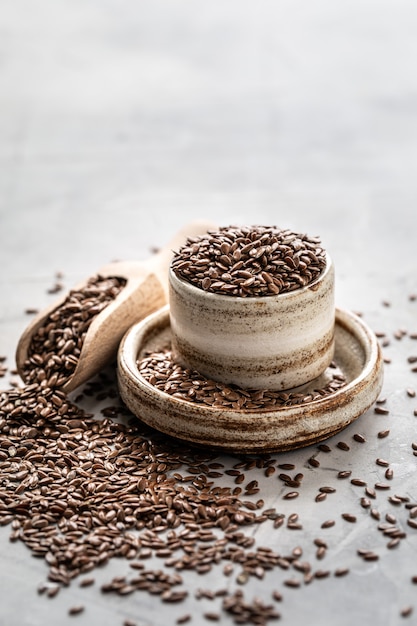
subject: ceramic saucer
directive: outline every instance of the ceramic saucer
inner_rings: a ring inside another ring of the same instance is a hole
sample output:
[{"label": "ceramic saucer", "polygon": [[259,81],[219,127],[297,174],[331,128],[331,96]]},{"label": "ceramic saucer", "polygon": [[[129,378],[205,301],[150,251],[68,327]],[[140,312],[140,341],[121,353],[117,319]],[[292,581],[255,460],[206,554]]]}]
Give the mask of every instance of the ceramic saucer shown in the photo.
[{"label": "ceramic saucer", "polygon": [[[130,410],[146,424],[166,434],[187,442],[225,451],[244,453],[262,453],[284,451],[307,446],[321,441],[339,432],[363,414],[376,400],[381,390],[383,379],[383,361],[380,347],[376,337],[369,327],[357,316],[346,310],[336,309],[334,364],[346,379],[346,384],[328,395],[299,404],[261,410],[236,410],[208,406],[174,397],[157,389],[140,375],[137,362],[144,354],[169,348],[171,340],[169,309],[168,305],[132,327],[125,335],[120,345],[118,355],[118,380],[121,397]],[[328,382],[330,374],[327,369],[323,375],[302,388],[304,393],[316,389]]]}]

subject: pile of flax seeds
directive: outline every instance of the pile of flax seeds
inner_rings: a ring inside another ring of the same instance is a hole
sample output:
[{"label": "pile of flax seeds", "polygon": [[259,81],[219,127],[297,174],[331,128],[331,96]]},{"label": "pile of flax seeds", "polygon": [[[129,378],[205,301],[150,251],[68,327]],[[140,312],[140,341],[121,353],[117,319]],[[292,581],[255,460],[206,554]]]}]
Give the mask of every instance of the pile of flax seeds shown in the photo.
[{"label": "pile of flax seeds", "polygon": [[[126,560],[127,573],[100,585],[101,594],[122,596],[146,592],[173,606],[173,619],[178,625],[203,619],[211,623],[226,619],[238,624],[265,624],[280,618],[286,594],[314,584],[319,595],[321,581],[332,577],[343,578],[350,574],[352,559],[356,566],[381,559],[387,551],[401,550],[401,544],[417,531],[417,502],[401,491],[401,481],[396,481],[391,461],[378,454],[378,446],[391,436],[390,413],[385,397],[378,400],[369,418],[385,421],[371,441],[359,430],[305,450],[301,468],[290,454],[227,457],[176,442],[148,428],[130,414],[118,396],[112,371],[103,373],[84,387],[72,401],[60,389],[76,364],[83,336],[96,315],[118,294],[123,285],[118,279],[103,280],[98,276],[83,290],[71,292],[61,307],[52,314],[34,340],[27,365],[27,385],[17,384],[0,394],[0,525],[9,526],[11,542],[23,542],[33,556],[43,558],[47,567],[46,579],[38,586],[38,593],[51,599],[71,584],[87,587],[96,585],[94,571],[116,556]],[[337,529],[344,535],[363,517],[368,517],[375,531],[374,545],[357,545],[349,559],[338,558],[338,536],[331,533]],[[375,466],[379,479],[354,474],[350,459],[368,446],[370,455],[376,451]],[[327,515],[334,491],[350,494],[353,488],[358,493],[354,501],[346,494],[351,510],[334,509],[334,515]],[[79,406],[84,396],[106,404],[99,416],[88,413]],[[317,518],[303,520],[302,498],[317,502]],[[259,545],[254,537],[261,524],[268,528],[269,545]],[[190,594],[202,604],[199,615],[187,609]],[[91,610],[82,604],[68,607],[68,614],[75,616]],[[405,604],[399,612],[404,619],[413,613],[413,604]],[[391,344],[388,333],[377,333],[385,349]],[[266,494],[273,493],[280,506],[269,507]],[[396,340],[415,339],[416,335],[403,330]],[[198,589],[189,584],[190,574],[200,576]],[[308,526],[318,530],[313,540],[306,540]],[[417,457],[417,442],[410,442],[409,455]],[[410,386],[404,391],[410,403],[416,394]],[[417,358],[411,353],[408,360],[412,371]],[[126,619],[123,626],[135,626],[139,621]],[[2,358],[0,375],[6,375],[7,366]],[[334,472],[322,471],[321,465],[337,468]],[[412,584],[417,583],[417,571],[409,577]],[[254,583],[265,580],[269,583],[260,587]],[[204,588],[204,575],[211,583]],[[214,587],[210,573],[216,574]]]}]

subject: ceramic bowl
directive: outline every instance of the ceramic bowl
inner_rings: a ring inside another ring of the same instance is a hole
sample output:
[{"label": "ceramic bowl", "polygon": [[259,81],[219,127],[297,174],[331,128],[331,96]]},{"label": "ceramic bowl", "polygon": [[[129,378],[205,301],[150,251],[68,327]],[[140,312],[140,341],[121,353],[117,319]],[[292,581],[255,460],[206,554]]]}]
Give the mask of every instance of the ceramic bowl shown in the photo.
[{"label": "ceramic bowl", "polygon": [[[304,387],[302,393],[309,396],[309,400],[298,404],[282,405],[272,409],[237,410],[226,407],[210,406],[169,395],[149,383],[140,373],[137,362],[151,352],[170,350],[172,337],[168,306],[133,326],[127,333],[120,346],[118,356],[118,377],[120,393],[125,403],[136,416],[150,426],[166,434],[187,442],[211,448],[240,453],[261,453],[283,451],[303,447],[324,440],[342,430],[359,417],[375,402],[381,390],[383,379],[383,359],[376,336],[360,318],[347,311],[336,309],[334,363],[316,379]],[[328,395],[320,394],[336,372],[346,381],[344,385]]]},{"label": "ceramic bowl", "polygon": [[205,291],[181,279],[170,268],[169,277],[169,294],[172,346],[175,357],[183,366],[197,370],[206,377],[228,384],[235,384],[243,388],[282,390],[298,387],[314,379],[324,371],[333,358],[335,313],[334,290],[334,268],[331,258],[327,255],[325,269],[315,281],[306,286],[294,291],[271,296],[255,297],[241,297],[222,295]]}]

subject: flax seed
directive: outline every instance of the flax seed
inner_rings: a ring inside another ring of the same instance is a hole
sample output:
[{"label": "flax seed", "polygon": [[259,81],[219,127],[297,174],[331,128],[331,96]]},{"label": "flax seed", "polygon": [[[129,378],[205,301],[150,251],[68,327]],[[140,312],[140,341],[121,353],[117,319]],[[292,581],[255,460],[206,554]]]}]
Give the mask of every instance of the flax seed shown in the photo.
[{"label": "flax seed", "polygon": [[343,577],[349,573],[349,569],[347,568],[337,568],[334,573],[335,576],[338,577]]},{"label": "flax seed", "polygon": [[373,518],[377,520],[381,519],[380,518],[380,512],[375,509],[371,509],[370,513]]},{"label": "flax seed", "polygon": [[334,526],[335,524],[335,520],[326,520],[321,524],[321,528],[330,528]]},{"label": "flax seed", "polygon": [[69,615],[73,616],[78,615],[84,611],[85,609],[86,608],[82,605],[77,605],[69,608],[68,613]]},{"label": "flax seed", "polygon": [[410,617],[412,615],[413,611],[413,607],[411,606],[407,606],[402,609],[400,613],[401,617],[406,618]]},{"label": "flax seed", "polygon": [[285,495],[284,493],[283,499],[293,499],[298,497],[299,496],[299,492],[297,491],[293,491],[289,492],[288,491]]},{"label": "flax seed", "polygon": [[385,478],[388,480],[392,480],[394,476],[394,472],[393,472],[392,468],[387,468],[386,472],[385,473]]},{"label": "flax seed", "polygon": [[387,415],[389,414],[389,410],[387,408],[380,406],[375,406],[374,409],[374,413],[381,415]]},{"label": "flax seed", "polygon": [[388,490],[392,487],[389,484],[385,483],[375,483],[374,487],[378,490]]},{"label": "flax seed", "polygon": [[295,578],[292,578],[284,580],[284,585],[291,588],[299,588],[301,584],[300,580]]},{"label": "flax seed", "polygon": [[345,442],[344,441],[340,441],[336,444],[338,448],[344,451],[348,451],[350,450],[350,446]]},{"label": "flax seed", "polygon": [[360,443],[364,443],[366,442],[366,438],[361,434],[360,433],[356,433],[353,435],[353,439],[357,442]]},{"label": "flax seed", "polygon": [[349,470],[342,470],[344,471],[339,471],[337,475],[337,478],[341,479],[345,479],[350,477],[352,472]]},{"label": "flax seed", "polygon": [[350,481],[352,485],[356,486],[365,487],[367,482],[362,479],[358,478],[354,478]]},{"label": "flax seed", "polygon": [[387,437],[389,435],[390,431],[391,430],[387,429],[385,430],[379,431],[377,436],[381,439]]}]

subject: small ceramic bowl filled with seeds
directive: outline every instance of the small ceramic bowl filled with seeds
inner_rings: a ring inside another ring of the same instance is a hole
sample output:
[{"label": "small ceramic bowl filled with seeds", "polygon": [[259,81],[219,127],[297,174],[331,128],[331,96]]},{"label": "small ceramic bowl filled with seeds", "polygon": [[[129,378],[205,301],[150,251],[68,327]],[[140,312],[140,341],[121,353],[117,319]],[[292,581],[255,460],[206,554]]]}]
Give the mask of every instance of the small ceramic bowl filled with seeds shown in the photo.
[{"label": "small ceramic bowl filled with seeds", "polygon": [[148,424],[166,433],[196,443],[238,451],[263,451],[282,450],[308,445],[334,434],[364,412],[374,401],[382,385],[382,359],[376,338],[360,319],[335,307],[335,276],[332,260],[318,238],[275,227],[260,226],[246,227],[228,226],[189,239],[174,255],[169,271],[169,306],[135,326],[126,334],[119,349],[118,376],[121,396],[131,410]]},{"label": "small ceramic bowl filled with seeds", "polygon": [[273,227],[226,227],[191,240],[174,255],[169,274],[170,291],[169,295],[173,350],[176,360],[184,366],[197,370],[204,375],[222,382],[247,388],[288,389],[300,386],[316,378],[327,368],[333,358],[335,312],[333,263],[318,239]]}]

